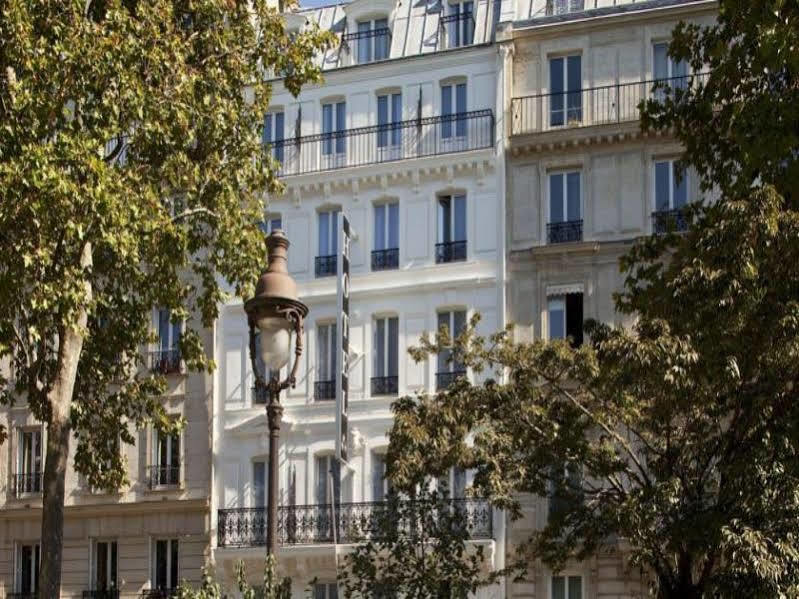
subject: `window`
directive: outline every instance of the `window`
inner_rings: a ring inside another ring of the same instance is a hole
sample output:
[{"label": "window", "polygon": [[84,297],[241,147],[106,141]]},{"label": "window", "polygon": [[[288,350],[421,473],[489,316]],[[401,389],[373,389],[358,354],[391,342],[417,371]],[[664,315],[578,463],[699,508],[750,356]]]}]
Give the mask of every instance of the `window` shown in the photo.
[{"label": "window", "polygon": [[16,573],[17,581],[16,585],[18,594],[27,595],[38,596],[40,560],[40,545],[37,543],[26,543],[18,545],[17,554],[17,560]]},{"label": "window", "polygon": [[177,434],[173,435],[169,435],[159,431],[154,431],[154,456],[154,463],[151,474],[151,482],[152,486],[171,486],[180,484],[180,436]]},{"label": "window", "polygon": [[332,495],[335,504],[340,504],[341,500],[341,489],[340,466],[334,455],[324,455],[315,457],[316,491],[316,501],[317,505],[329,505],[331,501],[331,489],[330,485],[332,477]]},{"label": "window", "polygon": [[268,466],[265,460],[257,460],[253,462],[253,507],[258,508],[262,508],[266,506],[266,477],[268,470]]},{"label": "window", "polygon": [[326,400],[335,399],[336,363],[336,357],[337,327],[336,323],[317,325],[317,372],[314,396],[316,400]]},{"label": "window", "polygon": [[388,203],[379,204],[374,207],[374,249],[372,253],[372,270],[381,270],[398,268],[399,264],[399,206],[397,201]]},{"label": "window", "polygon": [[182,322],[172,322],[172,315],[170,309],[160,309],[158,312],[158,349],[152,353],[151,365],[151,369],[156,372],[163,374],[170,374],[180,372],[181,364],[181,358],[179,348],[179,341],[181,336],[182,326]]},{"label": "window", "polygon": [[178,539],[160,539],[155,541],[155,546],[153,554],[153,576],[154,590],[169,590],[177,588],[179,583],[179,544]]},{"label": "window", "polygon": [[272,215],[274,216],[269,216],[263,221],[258,224],[260,230],[267,236],[277,230],[282,230],[282,219],[280,215]]},{"label": "window", "polygon": [[358,63],[361,64],[387,59],[389,56],[389,48],[390,32],[388,28],[388,19],[379,19],[359,22],[357,39],[358,47]]},{"label": "window", "polygon": [[265,115],[262,141],[264,146],[271,146],[272,154],[274,158],[282,163],[284,160],[284,145],[285,123],[284,112],[271,112]]},{"label": "window", "polygon": [[553,576],[551,580],[551,599],[582,599],[582,576]]},{"label": "window", "polygon": [[665,42],[653,44],[653,75],[655,80],[673,79],[679,78],[669,84],[673,87],[682,89],[685,85],[685,78],[689,72],[686,61],[676,61],[668,55],[668,50],[669,44]]},{"label": "window", "polygon": [[581,177],[579,171],[570,172],[550,173],[549,178],[549,206],[548,243],[556,243],[580,241],[582,237],[581,192]]},{"label": "window", "polygon": [[372,395],[389,395],[398,393],[398,317],[393,317],[375,319],[374,324],[374,364],[373,376],[371,380],[371,389]]},{"label": "window", "polygon": [[323,152],[324,156],[341,155],[346,151],[346,140],[344,132],[346,125],[346,102],[341,102],[324,104],[322,107],[323,143]]},{"label": "window", "polygon": [[378,132],[377,146],[384,151],[380,158],[387,159],[395,159],[399,157],[393,155],[385,156],[385,149],[390,148],[396,149],[401,143],[402,101],[402,97],[401,93],[378,95],[377,102]]},{"label": "window", "polygon": [[559,466],[553,467],[551,471],[551,480],[549,481],[548,498],[548,516],[550,519],[571,509],[581,496],[582,480],[579,468],[571,463]]},{"label": "window", "polygon": [[[445,390],[458,376],[465,376],[466,372],[465,366],[456,359],[452,359],[453,354],[451,350],[447,349],[439,353],[437,357],[437,362],[436,385],[437,390]],[[438,328],[447,327],[451,338],[454,339],[462,333],[466,325],[466,311],[462,310],[454,311],[438,312]]]},{"label": "window", "polygon": [[443,85],[441,89],[442,119],[442,129],[441,136],[443,140],[449,140],[455,137],[461,138],[466,136],[467,132],[467,123],[465,115],[467,111],[467,90],[466,83]]},{"label": "window", "polygon": [[376,502],[384,501],[390,491],[390,482],[386,477],[386,457],[384,453],[372,452],[372,500]]},{"label": "window", "polygon": [[453,467],[443,477],[436,480],[437,485],[439,489],[446,489],[451,499],[462,499],[466,497],[467,479],[467,471],[459,467]]},{"label": "window", "polygon": [[437,226],[436,263],[442,263],[466,260],[467,239],[466,234],[466,195],[447,195],[438,197],[437,212]]},{"label": "window", "polygon": [[687,202],[687,176],[685,172],[680,175],[677,166],[677,161],[673,160],[661,161],[655,163],[655,207],[657,211],[663,211],[678,210],[684,207]]},{"label": "window", "polygon": [[445,17],[448,25],[448,29],[447,34],[450,48],[456,48],[473,44],[474,31],[473,6],[473,1],[463,1],[465,2],[451,3],[449,6],[449,17]]},{"label": "window", "polygon": [[581,11],[584,9],[584,0],[547,0],[546,9],[546,13],[548,16],[566,14]]},{"label": "window", "polygon": [[549,60],[550,66],[550,96],[551,100],[550,115],[550,126],[560,126],[582,120],[581,61],[581,55],[553,58]]},{"label": "window", "polygon": [[338,599],[337,588],[337,583],[314,583],[314,599]]},{"label": "window", "polygon": [[338,234],[339,209],[320,212],[318,216],[318,254],[316,260],[316,277],[333,276],[337,274]]},{"label": "window", "polygon": [[28,493],[40,493],[42,489],[42,468],[43,464],[42,435],[41,429],[35,430],[20,430],[19,435],[18,462],[18,473],[16,479],[16,492],[17,496]]},{"label": "window", "polygon": [[549,334],[549,340],[570,338],[573,346],[578,348],[583,342],[583,292],[554,295],[548,297],[548,316]]},{"label": "window", "polygon": [[92,590],[103,591],[114,590],[118,588],[117,578],[118,566],[118,562],[117,541],[94,541],[92,549]]}]

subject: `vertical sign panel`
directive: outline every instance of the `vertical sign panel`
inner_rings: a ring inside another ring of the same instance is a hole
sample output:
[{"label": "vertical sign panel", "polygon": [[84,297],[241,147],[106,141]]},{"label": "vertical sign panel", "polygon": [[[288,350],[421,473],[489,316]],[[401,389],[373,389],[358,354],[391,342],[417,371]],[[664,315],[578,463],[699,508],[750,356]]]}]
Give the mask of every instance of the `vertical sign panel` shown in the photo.
[{"label": "vertical sign panel", "polygon": [[348,458],[347,454],[348,440],[348,400],[349,386],[348,382],[349,362],[349,294],[350,260],[350,226],[347,217],[341,212],[340,225],[338,233],[340,254],[337,266],[338,275],[337,290],[337,334],[338,370],[336,374],[336,456],[338,460],[346,462]]}]

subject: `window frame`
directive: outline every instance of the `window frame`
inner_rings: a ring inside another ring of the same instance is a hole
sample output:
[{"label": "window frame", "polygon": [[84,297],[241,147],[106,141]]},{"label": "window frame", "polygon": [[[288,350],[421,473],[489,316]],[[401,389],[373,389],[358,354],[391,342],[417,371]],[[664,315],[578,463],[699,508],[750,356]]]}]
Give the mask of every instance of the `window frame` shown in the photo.
[{"label": "window frame", "polygon": [[[456,141],[464,141],[468,136],[468,126],[466,116],[469,110],[469,102],[468,81],[463,79],[445,81],[440,83],[441,117],[441,141],[445,143],[452,143]],[[460,90],[463,90],[462,99],[462,110],[459,109],[460,97]],[[449,89],[449,102],[445,101],[446,89]]]},{"label": "window frame", "polygon": [[[390,57],[391,50],[390,43],[390,20],[388,16],[382,16],[363,19],[356,22],[356,29],[357,33],[375,32],[381,29],[388,29],[389,33],[386,36],[385,56],[378,57],[378,37],[383,37],[373,33],[367,36],[358,38],[356,47],[355,58],[356,64],[368,64],[381,61],[386,60]],[[366,59],[362,61],[362,53],[367,55]],[[368,28],[362,28],[362,25],[368,25]],[[361,48],[366,48],[366,52],[363,52]],[[385,25],[381,24],[385,21]]]},{"label": "window frame", "polygon": [[[579,337],[572,336],[572,344],[576,347],[581,346],[584,342],[584,336],[583,323],[585,319],[585,290],[579,291],[547,293],[546,300],[547,327],[546,338],[548,341],[559,340],[566,340],[570,337],[569,328],[569,303],[568,296],[580,296],[580,302],[582,309]],[[562,324],[563,337],[553,337],[552,332],[552,327],[553,321],[551,304],[556,301],[562,302],[563,308]]]},{"label": "window frame", "polygon": [[[677,185],[676,181],[677,175],[676,163],[680,160],[677,158],[657,157],[653,159],[652,172],[652,190],[653,206],[652,210],[656,212],[680,210],[689,204],[690,175],[687,168],[682,171],[682,178],[681,185],[684,186],[685,194],[685,200],[682,206],[677,207],[675,203],[675,192]],[[658,204],[658,196],[657,173],[658,165],[666,164],[668,168],[668,180],[669,184],[668,195],[668,206],[665,208],[660,208]]]},{"label": "window frame", "polygon": [[[331,99],[322,102],[322,156],[329,160],[333,160],[337,157],[345,156],[347,149],[345,132],[347,123],[347,104],[346,99]],[[330,125],[329,130],[327,126],[328,120]],[[329,115],[325,114],[329,109]]]},{"label": "window frame", "polygon": [[[285,129],[286,119],[285,110],[281,107],[274,107],[267,111],[264,116],[262,139],[263,146],[271,145],[271,153],[273,158],[284,164],[285,152],[284,148],[285,138]],[[278,120],[280,120],[280,126],[278,126]]]},{"label": "window frame", "polygon": [[[151,580],[151,590],[169,590],[177,588],[180,583],[181,551],[181,545],[179,537],[161,537],[159,536],[152,539]],[[167,586],[159,587],[157,580],[158,576],[158,542],[166,542],[167,552],[166,559],[167,557],[166,570]],[[176,580],[172,580],[172,550],[173,544],[177,546],[177,557]]]},{"label": "window frame", "polygon": [[[463,328],[468,327],[469,313],[469,309],[455,307],[450,308],[441,309],[436,312],[436,331],[440,330],[440,317],[444,315],[448,315],[448,321],[447,325],[450,337],[453,341],[464,330],[456,331],[455,322],[455,315],[463,312]],[[436,354],[436,374],[461,372],[466,373],[467,371],[466,366],[454,360],[446,358],[443,363],[446,370],[439,369],[442,364],[440,361],[442,354],[451,354],[451,349],[447,349]],[[456,367],[461,365],[461,369]]]},{"label": "window frame", "polygon": [[[15,580],[14,585],[15,592],[20,593],[32,593],[37,596],[39,589],[39,583],[41,564],[41,541],[20,541],[16,543],[16,548],[14,554],[15,558],[14,573]],[[23,580],[22,559],[22,553],[25,547],[32,547],[32,556],[30,578],[32,588],[26,591],[22,587]]]},{"label": "window frame", "polygon": [[[584,218],[584,205],[582,178],[583,175],[582,168],[567,168],[569,167],[548,171],[547,174],[547,224],[557,224],[561,223],[582,221]],[[562,200],[563,220],[558,221],[554,221],[552,211],[553,200],[552,193],[553,183],[552,178],[558,176],[562,176]],[[569,183],[569,175],[577,174],[579,219],[570,219],[568,215]]]},{"label": "window frame", "polygon": [[[251,469],[252,483],[250,500],[253,508],[267,508],[267,503],[269,472],[269,456],[258,456],[251,459]],[[263,479],[261,493],[261,502],[258,501],[258,489],[256,479],[256,470],[257,466],[263,467]]]},{"label": "window frame", "polygon": [[[333,500],[336,505],[340,505],[342,496],[343,480],[340,470],[341,466],[336,458],[334,453],[324,451],[314,454],[314,499],[317,505],[330,505],[330,499],[329,474],[333,473]],[[320,475],[320,461],[323,461],[326,466],[324,480],[323,484]],[[324,497],[320,496],[324,487]],[[336,480],[336,473],[338,473],[338,480]]]},{"label": "window frame", "polygon": [[[376,202],[373,206],[373,234],[374,232],[373,247],[374,251],[399,250],[400,225],[399,200],[393,198],[380,202]],[[396,207],[395,213],[396,217],[396,246],[391,246],[392,228],[392,221],[391,217],[392,211],[392,207]],[[383,247],[379,247],[378,222],[378,214],[381,210],[384,214],[383,219],[383,229],[382,233],[383,239]]]},{"label": "window frame", "polygon": [[266,237],[277,230],[283,230],[282,225],[282,214],[278,213],[271,213],[264,216],[264,219],[258,224],[259,228]]},{"label": "window frame", "polygon": [[[91,539],[90,566],[90,590],[97,591],[104,591],[119,590],[119,544],[117,538],[112,538],[100,537]],[[109,575],[109,579],[113,579],[112,585],[105,589],[98,589],[98,566],[99,562],[98,553],[98,543],[108,544],[109,548],[108,556],[106,556]],[[113,553],[110,551],[111,545],[115,546]],[[115,560],[113,559],[115,553]]]},{"label": "window frame", "polygon": [[[393,148],[400,148],[402,145],[402,130],[400,126],[403,121],[403,103],[402,90],[398,91],[382,91],[377,93],[376,98],[377,144],[378,149],[384,152]],[[385,107],[386,117],[385,122],[381,122],[381,101],[385,100]]]},{"label": "window frame", "polygon": [[[472,0],[460,0],[456,2],[448,2],[449,8],[449,16],[460,16],[464,14],[470,14],[470,19],[459,18],[451,23],[447,33],[447,45],[448,49],[466,47],[474,44],[474,39],[476,27],[474,20],[474,9],[475,2]],[[468,4],[469,10],[465,10]],[[453,30],[455,34],[453,37]]]},{"label": "window frame", "polygon": [[[178,475],[176,482],[169,482],[164,483],[160,482],[162,478],[160,470],[158,472],[157,481],[152,483],[152,488],[157,488],[178,487],[182,486],[184,472],[182,461],[184,450],[183,444],[185,430],[180,432],[175,435],[164,435],[167,440],[166,445],[166,462],[162,467],[161,460],[161,442],[162,434],[156,427],[151,427],[151,455],[153,468],[163,468],[167,469],[164,474],[167,481],[171,478],[169,474],[170,469],[177,468]],[[177,456],[173,455],[173,443],[169,440],[177,437]],[[170,415],[171,418],[177,418],[179,415]],[[175,456],[178,461],[175,463]]]},{"label": "window frame", "polygon": [[569,579],[580,578],[580,595],[581,599],[585,599],[585,576],[582,574],[569,571],[564,572],[552,573],[549,577],[548,584],[549,588],[549,592],[548,594],[550,599],[557,599],[554,594],[554,578],[563,578],[565,583],[563,599],[569,599],[569,594],[570,586]]},{"label": "window frame", "polygon": [[[338,226],[342,211],[340,207],[329,207],[317,211],[317,257],[336,256],[341,248],[338,248]],[[328,220],[327,229],[328,243],[324,255],[322,252],[322,221],[323,215],[327,215]],[[330,215],[334,215],[333,219]]]},{"label": "window frame", "polygon": [[[582,123],[584,119],[583,110],[583,64],[581,51],[575,51],[547,56],[547,61],[549,72],[549,92],[550,104],[548,112],[549,116],[549,128],[567,127],[572,122]],[[562,75],[563,89],[555,92],[553,83],[554,61],[562,61]],[[570,85],[572,70],[569,66],[575,58],[579,60],[579,85],[577,89],[572,89]],[[554,106],[554,99],[560,97],[562,105],[558,110]],[[577,106],[571,108],[569,100],[576,97],[579,101]],[[574,119],[570,118],[571,111],[580,111]],[[561,122],[555,122],[555,114],[560,114]]]},{"label": "window frame", "polygon": [[[373,363],[373,377],[398,377],[399,367],[399,317],[395,315],[379,315],[373,317],[373,354],[374,358]],[[394,372],[392,374],[391,353],[391,323],[393,320],[396,324],[395,353],[396,363],[393,368]],[[382,347],[378,345],[378,334],[380,322],[383,326],[384,336]],[[382,361],[382,365],[378,363]]]},{"label": "window frame", "polygon": [[[324,373],[333,378],[323,378],[317,376],[316,382],[328,382],[336,380],[337,356],[337,321],[324,320],[316,323],[316,372],[318,376],[322,374],[324,365]],[[322,361],[322,355],[321,330],[325,330],[327,350],[327,362]]]}]

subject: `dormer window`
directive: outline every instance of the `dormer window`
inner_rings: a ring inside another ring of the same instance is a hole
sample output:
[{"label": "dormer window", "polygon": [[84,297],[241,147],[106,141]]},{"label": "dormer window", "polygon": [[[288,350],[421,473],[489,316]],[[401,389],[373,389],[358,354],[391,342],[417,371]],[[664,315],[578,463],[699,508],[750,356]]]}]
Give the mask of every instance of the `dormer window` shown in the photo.
[{"label": "dormer window", "polygon": [[387,18],[359,21],[357,25],[357,33],[347,35],[347,41],[352,43],[355,47],[358,65],[382,60],[386,60],[389,56],[390,40],[390,31]]},{"label": "dormer window", "polygon": [[445,28],[447,37],[447,48],[454,48],[466,46],[473,44],[474,33],[473,1],[450,2],[448,15],[442,18],[442,26]]}]

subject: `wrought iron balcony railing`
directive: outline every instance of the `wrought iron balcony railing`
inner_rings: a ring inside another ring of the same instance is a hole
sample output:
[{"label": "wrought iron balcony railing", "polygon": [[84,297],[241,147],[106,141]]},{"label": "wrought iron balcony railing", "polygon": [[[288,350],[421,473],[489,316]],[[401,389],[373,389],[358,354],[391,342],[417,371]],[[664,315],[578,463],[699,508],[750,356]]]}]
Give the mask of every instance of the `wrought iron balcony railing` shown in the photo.
[{"label": "wrought iron balcony railing", "polygon": [[465,377],[467,373],[465,369],[457,369],[457,370],[437,372],[436,375],[436,390],[439,391],[446,390],[458,377]]},{"label": "wrought iron balcony railing", "polygon": [[435,259],[436,263],[446,263],[460,261],[465,261],[467,256],[467,241],[463,240],[459,241],[454,241],[439,243],[436,244],[435,249]]},{"label": "wrought iron balcony railing", "polygon": [[354,32],[342,35],[342,45],[350,51],[352,45],[355,49],[354,58],[358,65],[388,59],[390,54],[391,42],[391,31],[388,27],[380,28]]},{"label": "wrought iron balcony railing", "polygon": [[665,98],[665,89],[655,89],[656,84],[666,85],[676,92],[705,83],[708,73],[699,73],[679,77],[615,84],[560,92],[539,94],[512,99],[511,110],[512,122],[511,135],[518,135],[543,132],[572,127],[582,127],[640,120],[639,104],[644,100],[650,99]]},{"label": "wrought iron balcony railing", "polygon": [[336,396],[336,380],[328,380],[326,381],[316,381],[314,384],[314,398],[316,401],[327,400],[333,400]]},{"label": "wrought iron balcony railing", "polygon": [[654,211],[651,216],[652,220],[652,231],[654,235],[664,234],[668,232],[683,232],[687,230],[688,224],[684,211],[680,209],[675,209],[671,210]]},{"label": "wrought iron balcony railing", "polygon": [[573,242],[578,242],[582,240],[583,224],[583,220],[574,220],[547,224],[547,242],[550,244]]},{"label": "wrought iron balcony railing", "polygon": [[140,595],[141,599],[168,599],[177,596],[178,588],[172,588],[168,589],[161,589],[143,590]]},{"label": "wrought iron balcony railing", "polygon": [[165,466],[161,465],[149,466],[149,478],[150,488],[155,488],[167,486],[176,486],[180,485],[180,465],[169,465]]},{"label": "wrought iron balcony railing", "polygon": [[545,10],[546,17],[547,16],[566,14],[583,11],[584,9],[584,0],[547,0]]},{"label": "wrought iron balcony railing", "polygon": [[82,599],[119,599],[120,595],[120,590],[84,590],[82,593]]},{"label": "wrought iron balcony railing", "polygon": [[164,375],[180,373],[182,360],[180,350],[176,348],[162,349],[149,352],[148,357],[148,364],[151,371]]},{"label": "wrought iron balcony railing", "polygon": [[317,278],[329,276],[335,276],[337,273],[337,254],[321,256],[315,257],[315,274]]},{"label": "wrought iron balcony railing", "polygon": [[384,376],[380,377],[371,377],[371,395],[398,395],[398,376]]},{"label": "wrought iron balcony railing", "polygon": [[373,271],[396,269],[399,267],[399,248],[392,248],[388,249],[374,250],[371,255],[371,267]]},{"label": "wrought iron balcony railing", "polygon": [[[278,510],[278,542],[285,546],[297,545],[328,544],[333,542],[333,522],[337,523],[336,538],[339,543],[350,544],[380,538],[380,522],[388,516],[389,502],[364,502],[360,503],[343,503],[336,506],[335,521],[332,505],[280,506]],[[232,548],[259,547],[266,545],[267,508],[238,508],[218,510],[218,546]],[[477,498],[449,499],[450,506],[462,512],[471,539],[489,539],[493,537],[493,525],[492,508],[487,500]],[[398,526],[408,527],[408,523],[398,523]]]},{"label": "wrought iron balcony railing", "polygon": [[[283,158],[278,174],[284,177],[324,171],[474,150],[493,147],[494,141],[494,115],[490,109],[416,119],[381,125],[376,125],[287,139],[280,141]],[[270,144],[269,151],[274,151]]]},{"label": "wrought iron balcony railing", "polygon": [[7,599],[38,599],[39,597],[38,592],[13,592],[7,594]]},{"label": "wrought iron balcony railing", "polygon": [[472,45],[474,41],[474,36],[475,24],[474,17],[472,12],[459,12],[459,13],[442,16],[439,21],[440,25],[442,31],[446,32],[447,48],[454,48]]},{"label": "wrought iron balcony railing", "polygon": [[12,479],[14,496],[19,497],[29,494],[37,494],[42,492],[43,486],[43,472],[34,472],[30,473],[15,474]]}]

